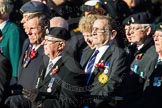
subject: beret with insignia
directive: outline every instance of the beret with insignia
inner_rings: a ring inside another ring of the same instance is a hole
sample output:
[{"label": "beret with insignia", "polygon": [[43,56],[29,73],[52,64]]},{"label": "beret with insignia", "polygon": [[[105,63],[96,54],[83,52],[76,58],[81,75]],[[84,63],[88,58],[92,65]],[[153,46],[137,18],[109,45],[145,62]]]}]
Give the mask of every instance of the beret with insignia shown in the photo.
[{"label": "beret with insignia", "polygon": [[65,28],[59,27],[53,27],[49,29],[49,33],[46,35],[48,36],[57,38],[65,40],[65,41],[69,39],[70,37],[70,35],[69,30],[68,32]]},{"label": "beret with insignia", "polygon": [[122,22],[122,23],[125,27],[125,25],[130,25],[131,23],[131,17],[133,16],[129,16],[125,18]]},{"label": "beret with insignia", "polygon": [[154,18],[153,17],[150,13],[146,12],[142,12],[134,14],[128,17],[131,17],[129,18],[129,22],[132,24],[150,24],[154,22]]},{"label": "beret with insignia", "polygon": [[158,32],[158,30],[162,31],[162,22],[159,23],[155,25],[155,30],[157,30]]}]

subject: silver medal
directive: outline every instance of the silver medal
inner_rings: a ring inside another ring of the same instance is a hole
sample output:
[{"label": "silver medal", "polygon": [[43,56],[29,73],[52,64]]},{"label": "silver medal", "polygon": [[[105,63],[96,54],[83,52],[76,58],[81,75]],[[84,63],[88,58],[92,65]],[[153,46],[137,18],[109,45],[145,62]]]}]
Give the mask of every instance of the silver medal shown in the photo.
[{"label": "silver medal", "polygon": [[52,90],[50,86],[47,90],[48,93],[52,92]]}]

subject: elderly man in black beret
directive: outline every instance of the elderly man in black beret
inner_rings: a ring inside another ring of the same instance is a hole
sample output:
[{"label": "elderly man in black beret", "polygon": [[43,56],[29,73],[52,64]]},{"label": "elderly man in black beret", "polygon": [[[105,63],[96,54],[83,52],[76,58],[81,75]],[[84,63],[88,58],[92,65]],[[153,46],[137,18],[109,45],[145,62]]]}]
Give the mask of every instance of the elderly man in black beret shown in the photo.
[{"label": "elderly man in black beret", "polygon": [[156,64],[154,68],[154,70],[151,74],[147,81],[149,83],[145,83],[146,88],[143,92],[143,93],[140,98],[141,99],[139,99],[128,106],[127,108],[161,108],[162,104],[161,101],[162,93],[161,95],[162,87],[162,71],[161,73],[162,67],[162,22],[161,22],[157,24],[155,28],[155,32],[153,36],[154,38],[155,46],[158,57],[157,55],[156,58],[157,56],[156,60]]},{"label": "elderly man in black beret", "polygon": [[[85,81],[84,77],[84,73],[80,66],[78,62],[77,62],[70,56],[65,52],[63,53],[64,50],[66,46],[67,41],[70,37],[68,31],[64,28],[58,27],[54,27],[47,30],[48,35],[46,35],[43,43],[44,45],[44,51],[45,55],[42,57],[44,61],[41,66],[39,70],[39,75],[36,84],[35,88],[32,89],[24,88],[22,92],[24,98],[22,98],[21,102],[15,101],[8,101],[7,104],[9,104],[11,108],[41,108],[76,108],[80,107],[81,103],[79,100],[79,97],[84,90],[84,89],[80,87],[84,87],[84,81]],[[46,57],[48,56],[49,58]]]},{"label": "elderly man in black beret", "polygon": [[132,39],[132,43],[136,44],[136,52],[134,53],[133,60],[130,65],[130,73],[128,78],[124,86],[125,86],[123,92],[127,102],[125,103],[128,103],[124,105],[132,104],[130,103],[138,100],[142,94],[144,89],[146,89],[146,85],[148,84],[148,79],[153,71],[155,66],[156,62],[157,53],[156,53],[152,36],[151,31],[152,33],[152,28],[151,21],[152,23],[152,18],[149,13],[143,12],[139,13],[138,13],[131,16],[130,21],[130,26],[129,31]]},{"label": "elderly man in black beret", "polygon": [[[50,32],[45,36],[44,45],[44,53],[51,59],[47,59],[50,61],[45,60],[49,63],[48,64],[47,66],[43,64],[41,68],[40,69],[40,74],[36,85],[37,91],[35,97],[33,96],[26,97],[28,98],[39,107],[48,108],[78,108],[80,104],[78,102],[78,97],[82,91],[82,90],[79,88],[85,84],[83,82],[84,80],[82,76],[84,72],[83,71],[78,63],[72,58],[65,53],[67,52],[63,53],[63,52],[66,46],[66,42],[70,37],[68,32],[65,28],[57,27],[52,27],[54,28],[50,28],[48,32]],[[23,92],[28,92],[28,90],[27,90]],[[47,67],[47,68],[46,69],[43,67]]]}]

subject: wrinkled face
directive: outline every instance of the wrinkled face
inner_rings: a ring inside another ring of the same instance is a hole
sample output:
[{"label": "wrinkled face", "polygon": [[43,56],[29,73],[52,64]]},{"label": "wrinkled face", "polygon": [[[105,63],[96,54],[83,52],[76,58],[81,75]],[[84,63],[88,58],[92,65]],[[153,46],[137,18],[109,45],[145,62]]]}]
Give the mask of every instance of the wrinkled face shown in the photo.
[{"label": "wrinkled face", "polygon": [[93,45],[92,40],[92,34],[89,32],[82,32],[83,36],[85,41],[91,49],[94,49],[95,46]]},{"label": "wrinkled face", "polygon": [[43,42],[44,46],[44,51],[45,55],[49,56],[50,58],[57,57],[57,56],[59,49],[59,45],[61,41],[56,38],[47,36],[45,36],[44,43]]},{"label": "wrinkled face", "polygon": [[155,31],[154,36],[153,34],[155,44],[156,52],[158,53],[162,53],[162,31]]},{"label": "wrinkled face", "polygon": [[105,20],[98,19],[94,22],[92,32],[93,37],[92,35],[92,41],[95,46],[95,47],[99,47],[105,44],[110,40],[109,31],[108,29],[105,29],[105,27],[107,23],[107,21]]},{"label": "wrinkled face", "polygon": [[130,33],[132,41],[132,43],[136,43],[138,45],[144,44],[143,43],[146,38],[146,32],[144,27],[140,24],[131,24],[130,27]]},{"label": "wrinkled face", "polygon": [[38,22],[38,18],[36,17],[34,18],[33,18],[27,21],[26,24],[26,32],[28,36],[29,40],[31,44],[36,44],[36,45],[41,43],[42,41],[43,36],[43,32],[41,27]]},{"label": "wrinkled face", "polygon": [[132,42],[132,38],[130,32],[130,26],[129,25],[125,25],[124,30],[125,28],[125,34],[128,41],[129,42],[131,43]]},{"label": "wrinkled face", "polygon": [[29,15],[31,14],[29,13],[23,13],[23,17],[21,21],[22,24],[26,23]]},{"label": "wrinkled face", "polygon": [[23,17],[21,21],[22,25],[23,23],[23,27],[25,31],[26,33],[27,31],[26,30],[27,26],[26,22],[27,22],[28,17],[33,14],[35,13],[23,13]]}]

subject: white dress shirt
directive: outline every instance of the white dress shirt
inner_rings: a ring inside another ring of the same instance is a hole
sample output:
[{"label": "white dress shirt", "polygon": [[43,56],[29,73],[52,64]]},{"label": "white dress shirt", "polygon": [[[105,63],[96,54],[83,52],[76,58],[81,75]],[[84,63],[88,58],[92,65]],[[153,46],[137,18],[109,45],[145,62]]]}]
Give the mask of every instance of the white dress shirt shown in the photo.
[{"label": "white dress shirt", "polygon": [[[49,62],[49,64],[51,60],[53,64],[53,67],[56,63],[62,56],[59,56],[57,57],[56,58],[52,60],[50,58]],[[47,76],[50,71],[51,70],[46,69],[46,71],[45,78]],[[48,69],[48,66],[47,67]]]},{"label": "white dress shirt", "polygon": [[[108,48],[109,46],[110,45],[105,45],[99,48],[100,49],[95,49],[99,51],[99,52],[96,57],[95,62],[94,64],[91,72],[93,72],[95,68],[95,65],[100,62],[101,61],[99,61]],[[87,72],[87,68],[88,64],[87,63],[85,70],[85,72]],[[94,50],[94,52],[95,52],[95,51]],[[92,53],[92,55],[93,55],[93,54]]]}]

